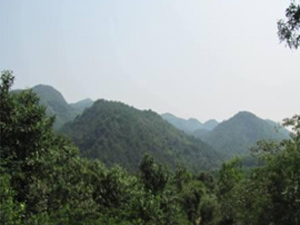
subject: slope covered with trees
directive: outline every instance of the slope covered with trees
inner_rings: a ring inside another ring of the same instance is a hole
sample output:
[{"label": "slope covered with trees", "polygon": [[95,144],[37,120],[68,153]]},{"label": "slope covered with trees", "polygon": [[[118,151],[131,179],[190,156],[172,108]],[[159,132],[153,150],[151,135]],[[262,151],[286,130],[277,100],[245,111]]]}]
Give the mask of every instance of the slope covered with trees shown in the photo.
[{"label": "slope covered with trees", "polygon": [[209,144],[218,151],[225,153],[229,157],[237,155],[244,155],[250,153],[250,148],[255,146],[257,141],[264,140],[275,140],[279,141],[289,138],[289,132],[285,129],[281,127],[276,123],[269,120],[267,121],[259,118],[253,114],[248,112],[240,112],[228,120],[221,123],[216,127],[213,131],[199,134],[200,139]]},{"label": "slope covered with trees", "polygon": [[151,110],[145,111],[138,110],[119,102],[113,102],[102,100],[98,100],[80,116],[71,123],[66,124],[61,131],[70,137],[79,148],[82,156],[90,158],[99,158],[107,165],[119,164],[131,170],[136,169],[140,160],[145,153],[149,153],[155,157],[158,161],[169,165],[173,168],[178,163],[182,163],[193,169],[201,169],[216,168],[220,160],[220,156],[209,146],[201,141],[189,136],[175,128],[164,120],[157,114]]},{"label": "slope covered with trees", "polygon": [[31,90],[39,96],[40,102],[40,104],[46,107],[46,112],[48,116],[55,116],[56,118],[54,125],[54,128],[57,129],[67,122],[68,122],[74,119],[76,115],[76,111],[68,104],[61,93],[52,87],[47,85],[38,85],[34,87]]},{"label": "slope covered with trees", "polygon": [[191,173],[183,167],[179,167],[173,172],[155,161],[153,157],[145,155],[139,165],[139,171],[134,175],[130,174],[120,167],[108,169],[98,160],[88,161],[79,157],[77,148],[70,142],[53,131],[52,127],[53,119],[46,117],[45,108],[38,104],[39,98],[30,90],[14,95],[8,93],[14,80],[9,71],[2,73],[0,88],[0,147],[0,224],[11,225],[55,225],[59,224],[70,225],[100,225],[104,224],[113,225],[168,225],[172,224],[177,225],[267,225],[300,224],[300,173],[300,115],[285,120],[285,124],[293,127],[293,132],[291,138],[278,144],[271,142],[261,142],[255,151],[256,156],[264,161],[263,165],[254,169],[245,171],[237,159],[232,160],[223,164],[216,179],[208,173]]},{"label": "slope covered with trees", "polygon": [[[68,103],[60,92],[51,86],[47,85],[36,85],[31,89],[39,98],[39,103],[46,107],[46,112],[48,116],[55,116],[55,121],[53,125],[54,129],[57,130],[63,126],[66,123],[73,120],[76,116],[81,114],[85,108],[90,107],[94,102],[90,99],[85,99],[75,103],[69,104]],[[11,92],[12,94],[21,92],[24,90],[14,90]]]}]

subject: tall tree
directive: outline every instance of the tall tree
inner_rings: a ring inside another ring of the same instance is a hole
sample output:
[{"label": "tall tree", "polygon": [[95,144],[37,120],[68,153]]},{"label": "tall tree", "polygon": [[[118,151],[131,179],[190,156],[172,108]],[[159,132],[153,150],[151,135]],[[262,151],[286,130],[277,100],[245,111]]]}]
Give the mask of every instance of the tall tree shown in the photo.
[{"label": "tall tree", "polygon": [[289,6],[286,10],[286,20],[280,19],[277,24],[278,26],[278,35],[281,42],[286,42],[289,47],[297,49],[300,45],[300,1],[298,1],[292,0]]}]

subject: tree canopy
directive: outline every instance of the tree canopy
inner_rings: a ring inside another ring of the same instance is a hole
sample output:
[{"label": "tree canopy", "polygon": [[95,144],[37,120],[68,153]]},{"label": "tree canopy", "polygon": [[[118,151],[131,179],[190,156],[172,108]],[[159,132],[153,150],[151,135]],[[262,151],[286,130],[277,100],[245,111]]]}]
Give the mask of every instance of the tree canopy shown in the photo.
[{"label": "tree canopy", "polygon": [[38,98],[30,89],[19,93],[9,93],[14,80],[10,71],[4,71],[1,76],[0,93],[0,105],[1,109],[0,126],[1,143],[0,178],[0,225],[13,225],[41,224],[52,225],[61,224],[68,225],[81,224],[138,225],[142,224],[149,225],[159,224],[164,225],[271,225],[300,224],[300,141],[300,116],[296,115],[283,123],[293,128],[291,139],[282,141],[278,143],[268,142],[260,142],[253,154],[263,162],[258,168],[244,169],[238,158],[224,163],[220,170],[212,173],[195,171],[192,173],[180,165],[173,171],[169,170],[166,166],[159,163],[150,155],[145,155],[140,164],[139,173],[131,174],[119,167],[114,167],[107,169],[99,160],[87,160],[79,157],[78,150],[69,140],[53,131],[52,124],[54,119],[47,117],[44,107],[38,104]]},{"label": "tree canopy", "polygon": [[278,34],[280,41],[285,42],[286,42],[289,47],[297,49],[299,47],[300,43],[300,2],[296,0],[292,0],[289,6],[286,10],[285,14],[286,18],[286,20],[280,19],[277,24],[278,26]]}]

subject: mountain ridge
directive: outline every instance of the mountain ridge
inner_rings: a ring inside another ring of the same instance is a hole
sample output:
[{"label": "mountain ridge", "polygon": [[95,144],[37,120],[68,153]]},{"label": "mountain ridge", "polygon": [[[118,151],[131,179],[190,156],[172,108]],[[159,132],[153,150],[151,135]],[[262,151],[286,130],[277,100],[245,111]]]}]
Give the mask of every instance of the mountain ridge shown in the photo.
[{"label": "mountain ridge", "polygon": [[240,111],[229,119],[222,122],[214,129],[210,132],[204,134],[199,138],[213,147],[213,148],[230,156],[238,155],[242,155],[249,154],[249,149],[253,146],[255,146],[257,141],[262,140],[269,140],[278,141],[289,138],[289,132],[284,128],[279,126],[275,129],[275,122],[271,121],[272,120],[267,121],[258,117],[254,114],[250,112],[246,111]]},{"label": "mountain ridge", "polygon": [[[30,89],[39,97],[39,104],[40,104],[46,107],[46,112],[48,116],[55,116],[55,121],[52,127],[56,130],[60,129],[64,124],[68,122],[73,120],[77,115],[81,114],[83,110],[91,105],[92,100],[88,99],[84,99],[75,103],[69,104],[65,99],[61,92],[49,85],[42,84],[38,84]],[[12,93],[22,92],[25,89],[17,89],[12,91]]]},{"label": "mountain ridge", "polygon": [[214,119],[209,120],[204,123],[202,123],[198,120],[194,118],[184,119],[176,116],[170,113],[165,113],[160,116],[165,120],[171,124],[175,127],[185,132],[190,135],[197,130],[203,129],[207,130],[211,130],[215,128],[218,124],[218,122]]},{"label": "mountain ridge", "polygon": [[139,110],[120,102],[108,101],[102,99],[94,102],[93,106],[85,110],[82,115],[76,117],[74,121],[65,124],[60,131],[70,137],[79,148],[83,157],[94,158],[99,158],[108,166],[118,164],[130,170],[136,170],[141,159],[144,154],[148,153],[152,155],[159,161],[174,168],[177,163],[182,163],[192,169],[205,169],[216,168],[219,164],[221,157],[217,154],[213,148],[203,142],[192,137],[177,129],[162,119],[160,115],[150,110]]}]

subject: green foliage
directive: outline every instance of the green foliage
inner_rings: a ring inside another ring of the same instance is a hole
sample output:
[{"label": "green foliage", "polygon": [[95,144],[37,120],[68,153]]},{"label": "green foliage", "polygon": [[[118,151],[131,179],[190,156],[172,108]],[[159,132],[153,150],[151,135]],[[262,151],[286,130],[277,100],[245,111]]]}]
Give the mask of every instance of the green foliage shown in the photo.
[{"label": "green foliage", "polygon": [[286,120],[286,125],[293,125],[294,131],[295,132],[290,140],[285,140],[280,143],[268,142],[260,142],[256,151],[260,158],[265,163],[259,167],[252,169],[248,177],[237,165],[235,161],[223,165],[220,171],[220,176],[218,188],[218,194],[220,205],[220,216],[219,220],[221,224],[261,225],[268,224],[280,225],[283,224],[300,224],[300,194],[299,190],[300,178],[300,166],[299,123],[299,116],[295,116],[291,119]]},{"label": "green foliage", "polygon": [[0,171],[0,224],[3,225],[14,225],[21,224],[21,219],[24,212],[24,204],[16,202],[14,199],[15,195],[15,191],[11,188],[10,181],[10,176],[4,170],[1,164]]},{"label": "green foliage", "polygon": [[75,110],[68,104],[61,93],[53,88],[53,87],[46,85],[38,85],[34,87],[33,86],[32,90],[35,94],[36,93],[39,98],[39,103],[44,106],[46,107],[46,112],[48,116],[55,116],[54,129],[58,129],[64,124],[74,119],[77,114]]},{"label": "green foliage", "polygon": [[77,148],[68,140],[54,132],[52,128],[53,119],[46,116],[45,107],[41,106],[36,95],[30,90],[18,93],[10,94],[10,89],[13,83],[13,78],[10,71],[4,71],[1,78],[0,91],[0,104],[1,108],[0,127],[1,142],[0,179],[0,224],[11,225],[90,225],[115,224],[128,225],[225,225],[273,225],[300,224],[300,145],[299,141],[300,131],[300,117],[296,115],[290,119],[285,120],[285,124],[292,126],[293,133],[290,139],[279,143],[269,142],[259,142],[256,154],[263,162],[259,167],[244,170],[240,161],[236,159],[223,163],[216,181],[214,176],[207,172],[191,173],[181,165],[173,172],[158,162],[151,155],[145,155],[140,164],[140,171],[135,175],[131,174],[120,167],[114,167],[107,169],[101,161],[83,159],[79,157]]},{"label": "green foliage", "polygon": [[[57,130],[61,128],[64,124],[73,120],[76,116],[81,114],[84,110],[92,105],[93,101],[89,99],[85,99],[81,101],[72,104],[68,104],[61,93],[59,91],[48,85],[38,85],[31,88],[32,92],[38,96],[39,100],[39,104],[46,107],[46,115],[50,117],[55,117],[55,120],[53,124],[54,129]],[[15,90],[10,93],[19,93],[27,90]]]},{"label": "green foliage", "polygon": [[166,185],[168,181],[169,177],[168,171],[159,164],[154,163],[154,159],[150,155],[146,154],[142,160],[140,164],[141,177],[142,181],[145,186],[145,188],[151,191],[155,194],[160,191],[163,190]]},{"label": "green foliage", "polygon": [[1,223],[7,224],[73,224],[178,224],[178,220],[182,224],[188,224],[180,205],[171,189],[166,188],[168,180],[160,166],[153,162],[153,176],[163,180],[164,186],[158,181],[159,192],[154,194],[140,182],[141,178],[129,174],[118,166],[108,170],[98,160],[90,161],[78,157],[78,150],[69,141],[53,132],[52,127],[53,119],[46,116],[45,107],[39,105],[39,99],[31,90],[10,94],[10,89],[13,83],[13,78],[9,70],[2,73],[1,94],[1,116],[0,120],[1,136]]},{"label": "green foliage", "polygon": [[289,139],[289,132],[280,126],[273,122],[269,121],[263,120],[248,112],[240,112],[233,117],[228,120],[221,123],[212,131],[203,135],[201,139],[212,146],[215,149],[220,152],[225,153],[228,160],[232,157],[237,155],[244,156],[250,154],[250,148],[256,145],[257,142],[261,140],[268,140],[280,141],[284,139]]},{"label": "green foliage", "polygon": [[190,169],[203,169],[216,168],[219,162],[220,156],[210,147],[201,141],[189,136],[178,130],[164,120],[157,114],[151,111],[141,111],[118,102],[113,102],[102,100],[98,100],[71,123],[66,124],[61,131],[72,139],[81,151],[81,156],[93,159],[98,158],[109,167],[115,164],[120,165],[132,171],[137,171],[139,163],[144,154],[148,153],[161,163],[165,164],[173,168],[179,162],[183,163]]},{"label": "green foliage", "polygon": [[299,47],[300,43],[300,2],[296,3],[298,1],[292,0],[289,6],[286,10],[286,21],[284,20],[279,20],[277,24],[278,28],[278,34],[280,41],[285,41],[289,47],[289,48],[293,48],[297,49]]}]

